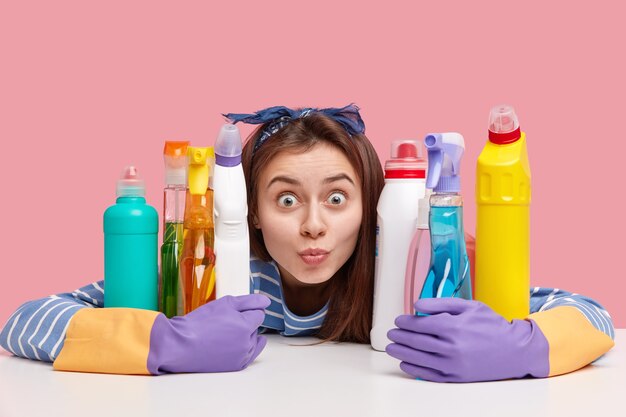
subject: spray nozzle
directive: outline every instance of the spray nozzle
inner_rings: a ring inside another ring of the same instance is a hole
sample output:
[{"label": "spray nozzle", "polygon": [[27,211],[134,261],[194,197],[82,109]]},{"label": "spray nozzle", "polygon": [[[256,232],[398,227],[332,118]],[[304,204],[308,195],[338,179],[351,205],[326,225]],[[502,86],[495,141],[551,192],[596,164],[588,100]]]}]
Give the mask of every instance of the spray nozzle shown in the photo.
[{"label": "spray nozzle", "polygon": [[214,148],[215,152],[216,164],[227,167],[235,166],[241,163],[242,145],[239,129],[235,125],[227,123],[223,125],[218,135]]},{"label": "spray nozzle", "polygon": [[204,195],[209,187],[210,165],[210,161],[214,156],[213,147],[188,147],[189,171],[189,176],[188,180],[190,193],[194,195]]},{"label": "spray nozzle", "polygon": [[434,192],[460,192],[460,165],[462,156],[465,148],[463,136],[455,132],[437,133],[428,134],[424,140],[424,144],[428,152],[428,172],[427,176],[426,187],[434,190]]},{"label": "spray nozzle", "polygon": [[164,147],[165,181],[166,185],[187,185],[187,149],[189,145],[189,141],[166,141]]},{"label": "spray nozzle", "polygon": [[126,166],[120,178],[117,182],[116,193],[116,197],[145,197],[145,185],[144,180],[139,177],[137,170],[134,166]]}]

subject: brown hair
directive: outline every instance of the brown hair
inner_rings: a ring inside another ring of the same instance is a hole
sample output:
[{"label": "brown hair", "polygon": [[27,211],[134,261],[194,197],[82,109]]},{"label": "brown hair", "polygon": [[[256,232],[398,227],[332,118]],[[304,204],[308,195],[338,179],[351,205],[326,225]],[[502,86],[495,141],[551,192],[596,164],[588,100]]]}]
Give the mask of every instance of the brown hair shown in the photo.
[{"label": "brown hair", "polygon": [[248,218],[251,250],[254,255],[268,263],[272,259],[265,246],[261,230],[254,227],[253,220],[257,215],[257,199],[258,187],[255,179],[260,178],[261,172],[273,157],[282,152],[305,152],[317,144],[324,143],[335,147],[344,153],[352,165],[361,181],[363,216],[354,252],[331,281],[331,294],[327,316],[316,337],[329,341],[339,341],[369,343],[370,339],[369,335],[372,323],[376,234],[376,207],[384,182],[382,167],[374,148],[365,135],[355,135],[351,137],[341,125],[327,116],[318,113],[314,113],[306,117],[293,120],[274,134],[253,154],[255,142],[267,125],[262,125],[251,134],[243,149],[242,156],[242,163],[247,185],[249,214]]}]

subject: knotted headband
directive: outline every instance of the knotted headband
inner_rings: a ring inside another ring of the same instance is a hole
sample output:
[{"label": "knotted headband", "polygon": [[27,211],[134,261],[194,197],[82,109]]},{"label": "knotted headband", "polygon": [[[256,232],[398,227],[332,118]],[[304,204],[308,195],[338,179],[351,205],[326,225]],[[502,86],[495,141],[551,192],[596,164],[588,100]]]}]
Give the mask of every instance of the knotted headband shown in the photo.
[{"label": "knotted headband", "polygon": [[322,109],[312,108],[297,109],[295,110],[282,106],[275,106],[260,110],[252,114],[245,114],[229,113],[223,115],[233,123],[241,122],[251,124],[262,124],[269,123],[264,129],[256,141],[254,146],[253,153],[270,137],[277,132],[291,121],[297,119],[306,117],[313,113],[320,113],[336,121],[352,136],[359,134],[363,134],[365,130],[365,125],[359,113],[359,107],[354,104],[350,104],[341,108],[326,108]]}]

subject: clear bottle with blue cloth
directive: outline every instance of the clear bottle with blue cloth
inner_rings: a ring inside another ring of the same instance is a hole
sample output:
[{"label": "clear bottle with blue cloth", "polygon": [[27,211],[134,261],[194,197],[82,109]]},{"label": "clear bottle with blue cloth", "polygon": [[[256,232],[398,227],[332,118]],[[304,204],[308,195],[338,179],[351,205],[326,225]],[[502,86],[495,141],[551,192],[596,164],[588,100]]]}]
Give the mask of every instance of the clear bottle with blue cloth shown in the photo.
[{"label": "clear bottle with blue cloth", "polygon": [[428,151],[428,170],[426,187],[433,190],[430,200],[430,214],[431,258],[429,270],[421,292],[420,298],[457,297],[468,299],[472,298],[470,271],[470,266],[465,244],[463,222],[463,200],[460,194],[460,165],[465,146],[463,136],[457,132],[428,134],[423,142]]}]

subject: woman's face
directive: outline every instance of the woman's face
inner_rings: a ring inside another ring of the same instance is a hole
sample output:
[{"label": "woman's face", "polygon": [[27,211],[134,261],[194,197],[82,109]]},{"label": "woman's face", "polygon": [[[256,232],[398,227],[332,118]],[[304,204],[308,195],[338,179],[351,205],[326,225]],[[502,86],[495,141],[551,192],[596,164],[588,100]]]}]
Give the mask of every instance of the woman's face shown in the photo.
[{"label": "woman's face", "polygon": [[329,280],[344,264],[354,251],[362,218],[362,198],[360,181],[348,159],[339,149],[327,144],[319,144],[303,153],[281,152],[262,170],[258,184],[258,216],[255,226],[261,230],[267,250],[273,259],[278,263],[282,278],[294,284],[317,284]]}]

